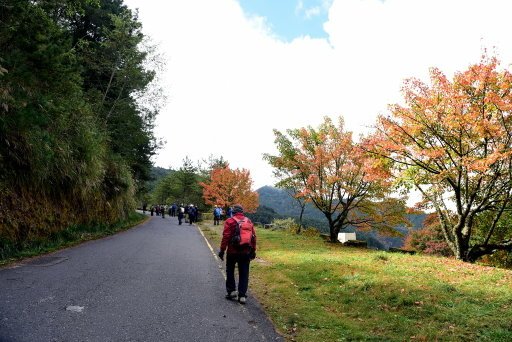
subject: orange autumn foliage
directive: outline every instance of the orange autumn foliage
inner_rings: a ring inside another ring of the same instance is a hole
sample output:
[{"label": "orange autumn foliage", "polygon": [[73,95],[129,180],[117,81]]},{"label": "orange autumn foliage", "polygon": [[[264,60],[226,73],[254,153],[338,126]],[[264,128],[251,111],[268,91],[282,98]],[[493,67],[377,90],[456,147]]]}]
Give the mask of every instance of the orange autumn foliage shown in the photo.
[{"label": "orange autumn foliage", "polygon": [[352,133],[345,131],[343,120],[340,116],[336,126],[327,116],[317,130],[312,127],[288,130],[287,135],[275,130],[275,141],[279,154],[264,156],[276,170],[275,174],[282,177],[281,183],[293,183],[297,191],[296,196],[308,200],[324,214],[329,224],[331,242],[337,241],[338,232],[350,225],[363,229],[375,228],[384,232],[393,233],[392,227],[398,223],[403,223],[402,204],[400,200],[395,200],[386,196],[390,187],[388,180],[390,175],[383,166],[382,161],[371,158],[352,139]]},{"label": "orange autumn foliage", "polygon": [[213,169],[210,174],[210,181],[199,183],[203,188],[203,197],[207,205],[217,205],[226,208],[235,204],[239,204],[243,206],[245,211],[249,213],[255,212],[259,205],[258,193],[251,190],[252,182],[249,171],[244,169],[241,170],[237,169],[233,170],[227,167]]},{"label": "orange autumn foliage", "polygon": [[[422,193],[424,201],[436,210],[446,240],[456,257],[463,260],[473,261],[481,256],[496,250],[512,250],[512,240],[497,241],[492,237],[503,212],[512,205],[512,74],[507,70],[500,69],[498,59],[483,56],[481,62],[455,74],[451,81],[440,70],[433,68],[429,85],[413,78],[406,81],[403,88],[405,105],[390,105],[390,115],[378,117],[377,132],[366,140],[366,149],[394,164],[395,177],[403,184],[414,187]],[[493,215],[490,226],[476,227],[477,218],[485,213]],[[475,240],[474,233],[478,230],[480,238]]]}]

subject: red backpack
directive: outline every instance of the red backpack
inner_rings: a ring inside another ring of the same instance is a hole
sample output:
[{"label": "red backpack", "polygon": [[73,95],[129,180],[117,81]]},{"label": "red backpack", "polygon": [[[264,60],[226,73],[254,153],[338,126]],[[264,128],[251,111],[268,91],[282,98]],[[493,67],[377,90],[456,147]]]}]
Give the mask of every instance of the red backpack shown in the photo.
[{"label": "red backpack", "polygon": [[236,247],[251,247],[255,237],[254,226],[251,220],[245,217],[243,219],[239,220],[233,217],[236,222],[235,232],[231,240],[231,244]]}]

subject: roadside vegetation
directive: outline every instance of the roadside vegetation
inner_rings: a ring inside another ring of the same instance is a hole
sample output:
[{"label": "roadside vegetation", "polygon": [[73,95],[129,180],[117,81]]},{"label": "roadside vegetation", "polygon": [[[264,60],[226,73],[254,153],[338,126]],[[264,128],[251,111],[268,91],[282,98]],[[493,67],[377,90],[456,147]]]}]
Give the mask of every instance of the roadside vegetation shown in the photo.
[{"label": "roadside vegetation", "polygon": [[157,151],[160,143],[153,133],[153,124],[163,99],[157,83],[161,63],[155,57],[155,48],[147,43],[136,13],[127,8],[122,1],[102,0],[50,0],[46,1],[16,1],[0,2],[0,156],[0,255],[10,255],[10,250],[20,251],[41,241],[65,235],[71,227],[93,226],[99,222],[106,227],[128,220],[135,207],[135,199],[144,189],[152,164],[150,159]]},{"label": "roadside vegetation", "polygon": [[[450,341],[512,341],[512,271],[463,262],[453,258],[398,254],[344,246],[327,242],[319,236],[307,236],[283,230],[272,230],[259,228],[257,259],[251,264],[250,291],[260,301],[278,330],[289,341]],[[200,226],[214,248],[218,247],[222,226],[214,226],[205,221]]]},{"label": "roadside vegetation", "polygon": [[112,224],[101,224],[73,225],[64,230],[53,233],[47,237],[25,242],[24,244],[4,244],[2,249],[0,249],[0,266],[4,266],[22,259],[37,256],[80,244],[80,243],[105,237],[131,228],[141,223],[147,219],[147,216],[136,212],[133,212],[124,219]]}]

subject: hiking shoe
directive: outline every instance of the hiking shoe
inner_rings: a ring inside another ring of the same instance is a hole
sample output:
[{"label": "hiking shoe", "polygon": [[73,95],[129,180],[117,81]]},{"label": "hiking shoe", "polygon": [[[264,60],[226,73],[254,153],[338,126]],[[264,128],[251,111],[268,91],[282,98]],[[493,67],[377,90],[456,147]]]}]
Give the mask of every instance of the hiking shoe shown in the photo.
[{"label": "hiking shoe", "polygon": [[246,304],[246,297],[244,296],[242,296],[238,298],[238,300],[240,304]]},{"label": "hiking shoe", "polygon": [[226,299],[230,299],[229,300],[237,298],[237,294],[238,295],[236,291],[233,291],[226,294]]}]

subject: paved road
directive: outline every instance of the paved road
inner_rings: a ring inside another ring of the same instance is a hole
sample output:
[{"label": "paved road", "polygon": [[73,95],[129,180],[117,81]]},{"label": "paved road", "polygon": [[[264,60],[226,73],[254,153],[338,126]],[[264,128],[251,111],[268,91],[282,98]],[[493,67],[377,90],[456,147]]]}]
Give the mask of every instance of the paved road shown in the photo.
[{"label": "paved road", "polygon": [[100,240],[88,242],[79,246],[0,270],[0,342],[35,341],[265,341],[281,340],[259,306],[250,295],[245,306],[225,299],[224,278],[219,268],[221,264],[214,257],[197,227],[186,224],[179,227],[176,218],[163,218],[155,216],[145,223],[131,230]]}]

